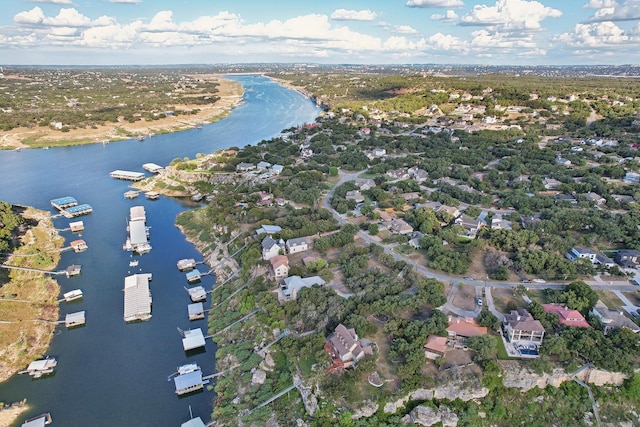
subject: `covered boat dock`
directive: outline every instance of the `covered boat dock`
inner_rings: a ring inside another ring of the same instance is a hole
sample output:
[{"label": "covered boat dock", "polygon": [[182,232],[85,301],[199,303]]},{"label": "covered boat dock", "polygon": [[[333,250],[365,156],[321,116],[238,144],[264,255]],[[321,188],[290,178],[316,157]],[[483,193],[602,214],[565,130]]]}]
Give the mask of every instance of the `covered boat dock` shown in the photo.
[{"label": "covered boat dock", "polygon": [[197,303],[189,304],[188,307],[188,314],[189,320],[195,320],[204,319],[205,315],[205,312],[202,301]]},{"label": "covered boat dock", "polygon": [[85,311],[79,311],[81,312],[70,313],[66,315],[65,320],[65,326],[68,328],[76,327],[77,326],[81,326],[85,324]]},{"label": "covered boat dock", "polygon": [[127,180],[132,181],[139,181],[145,178],[145,173],[129,171],[121,170],[115,170],[110,173],[110,177],[117,179]]},{"label": "covered boat dock", "polygon": [[125,277],[124,296],[124,317],[125,322],[150,320],[151,316],[151,312],[152,300],[149,285],[151,278],[151,274],[137,274]]},{"label": "covered boat dock", "polygon": [[200,328],[196,329],[183,331],[184,337],[182,340],[184,351],[192,350],[200,347],[204,347],[206,343],[205,338]]}]

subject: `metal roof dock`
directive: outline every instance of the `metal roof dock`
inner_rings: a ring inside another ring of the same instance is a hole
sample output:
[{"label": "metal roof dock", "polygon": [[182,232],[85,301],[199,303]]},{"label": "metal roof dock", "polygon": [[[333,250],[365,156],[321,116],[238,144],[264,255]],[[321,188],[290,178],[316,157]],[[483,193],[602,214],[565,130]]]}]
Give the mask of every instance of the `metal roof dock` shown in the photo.
[{"label": "metal roof dock", "polygon": [[141,180],[145,177],[144,173],[138,172],[119,170],[115,170],[110,173],[110,177],[118,179],[134,181],[139,181]]},{"label": "metal roof dock", "polygon": [[184,271],[189,270],[195,268],[196,264],[196,263],[195,259],[191,258],[187,259],[180,259],[177,263],[177,267],[180,271]]},{"label": "metal roof dock", "polygon": [[85,324],[85,311],[79,311],[81,312],[70,313],[66,315],[65,320],[65,326],[68,328],[76,327],[77,326],[81,326]]},{"label": "metal roof dock", "polygon": [[74,197],[68,196],[64,197],[51,200],[50,202],[53,207],[59,210],[66,209],[64,208],[75,206],[79,203],[77,201]]},{"label": "metal roof dock", "polygon": [[207,292],[205,291],[204,287],[200,286],[197,286],[187,290],[192,301],[192,302],[196,302],[205,301],[206,299]]},{"label": "metal roof dock", "polygon": [[184,337],[182,340],[184,350],[187,351],[200,347],[204,347],[206,343],[205,338],[200,328],[196,329],[183,331]]},{"label": "metal roof dock", "polygon": [[92,206],[88,204],[80,204],[82,205],[73,206],[68,208],[61,211],[65,217],[72,218],[78,216],[89,214],[93,211]]},{"label": "metal roof dock", "polygon": [[137,274],[125,277],[124,296],[124,317],[125,322],[149,320],[151,317],[151,310],[152,300],[149,285],[151,278],[151,274]]},{"label": "metal roof dock", "polygon": [[70,222],[69,225],[70,229],[72,232],[76,232],[83,231],[84,229],[84,225],[83,221],[76,221],[74,222]]},{"label": "metal roof dock", "polygon": [[154,163],[144,163],[142,166],[144,170],[148,171],[148,172],[156,174],[161,172],[164,168],[161,166]]},{"label": "metal roof dock", "polygon": [[188,307],[188,314],[189,320],[193,320],[204,319],[205,315],[202,301],[197,303],[189,304]]},{"label": "metal roof dock", "polygon": [[55,368],[57,365],[57,360],[54,358],[46,358],[31,362],[28,366],[26,370],[18,372],[21,374],[27,373],[35,378],[39,378],[44,375],[53,373]]},{"label": "metal roof dock", "polygon": [[199,281],[201,278],[201,274],[199,270],[197,269],[195,269],[187,273],[186,274],[186,278],[189,283],[191,283]]},{"label": "metal roof dock", "polygon": [[43,427],[52,423],[52,418],[50,413],[45,413],[32,418],[27,419],[20,427]]},{"label": "metal roof dock", "polygon": [[179,375],[173,378],[176,389],[176,394],[181,395],[202,389],[204,385],[208,383],[208,380],[203,380],[201,369],[195,364],[190,364],[178,368]]},{"label": "metal roof dock", "polygon": [[146,212],[144,206],[132,206],[130,209],[130,221],[136,221],[140,220],[142,221],[146,221]]},{"label": "metal roof dock", "polygon": [[73,301],[77,299],[83,298],[83,294],[82,290],[78,289],[77,289],[70,291],[63,294],[63,299],[67,302]]},{"label": "metal roof dock", "polygon": [[206,427],[204,423],[200,417],[196,417],[186,422],[181,424],[181,427]]}]

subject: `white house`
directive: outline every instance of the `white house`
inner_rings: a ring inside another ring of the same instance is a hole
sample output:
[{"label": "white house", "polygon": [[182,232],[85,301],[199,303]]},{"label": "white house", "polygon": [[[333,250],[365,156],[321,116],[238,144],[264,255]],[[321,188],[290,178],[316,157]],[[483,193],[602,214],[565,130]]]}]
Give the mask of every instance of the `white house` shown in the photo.
[{"label": "white house", "polygon": [[284,250],[285,246],[284,241],[281,239],[277,241],[270,237],[272,236],[268,236],[263,239],[262,244],[262,256],[263,260],[269,260],[279,255],[281,250]]},{"label": "white house", "polygon": [[306,237],[299,238],[289,239],[286,244],[287,253],[292,254],[303,252],[308,250],[308,243]]},{"label": "white house", "polygon": [[278,300],[281,302],[296,300],[297,296],[301,289],[306,287],[309,288],[315,285],[323,286],[326,282],[319,276],[314,276],[303,278],[299,276],[291,276],[284,279],[282,284],[278,290]]}]

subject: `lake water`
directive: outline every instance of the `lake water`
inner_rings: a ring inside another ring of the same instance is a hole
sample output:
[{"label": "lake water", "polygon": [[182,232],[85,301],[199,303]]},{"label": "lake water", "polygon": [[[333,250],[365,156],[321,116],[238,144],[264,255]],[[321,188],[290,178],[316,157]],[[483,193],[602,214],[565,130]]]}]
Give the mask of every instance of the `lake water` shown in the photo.
[{"label": "lake water", "polygon": [[[124,199],[123,194],[128,188],[128,182],[111,179],[108,173],[116,169],[142,171],[141,164],[149,162],[165,165],[177,157],[193,157],[198,153],[208,153],[231,146],[244,147],[278,135],[281,130],[313,121],[320,112],[315,105],[295,91],[284,88],[262,76],[244,75],[228,77],[243,84],[245,91],[244,102],[227,118],[199,129],[152,137],[145,140],[62,148],[0,152],[0,200],[52,211],[50,199],[71,195],[80,202],[92,205],[94,213],[78,218],[86,224],[82,237],[90,248],[84,253],[63,253],[59,268],[81,263],[82,275],[74,278],[58,277],[63,292],[78,288],[84,291],[84,299],[73,303],[60,303],[61,320],[67,313],[86,310],[87,326],[70,330],[59,326],[47,354],[58,358],[58,367],[54,375],[33,381],[28,375],[15,376],[0,386],[0,401],[13,402],[26,398],[32,409],[18,421],[43,412],[51,412],[54,426],[74,427],[93,426],[178,426],[189,419],[189,406],[195,415],[207,421],[212,411],[214,392],[208,391],[177,398],[173,382],[166,379],[182,364],[198,362],[205,376],[215,372],[215,344],[207,340],[206,351],[193,355],[184,353],[178,329],[201,328],[206,332],[206,320],[188,322],[187,307],[190,301],[184,287],[188,286],[184,274],[177,271],[176,262],[182,258],[203,259],[174,225],[176,215],[194,205],[163,197],[156,201],[147,201],[142,195],[133,201]],[[141,272],[154,274],[150,286],[153,299],[153,318],[147,322],[127,324],[122,320],[124,276]],[[126,237],[126,222],[130,206],[143,205],[146,210],[152,248],[151,253],[135,258],[140,261],[138,267],[128,267],[132,254],[121,249]],[[68,227],[69,219],[58,218],[53,221],[59,229]],[[201,284],[209,290],[214,283],[214,278],[206,275]],[[78,237],[68,232],[61,232],[68,242]]]}]

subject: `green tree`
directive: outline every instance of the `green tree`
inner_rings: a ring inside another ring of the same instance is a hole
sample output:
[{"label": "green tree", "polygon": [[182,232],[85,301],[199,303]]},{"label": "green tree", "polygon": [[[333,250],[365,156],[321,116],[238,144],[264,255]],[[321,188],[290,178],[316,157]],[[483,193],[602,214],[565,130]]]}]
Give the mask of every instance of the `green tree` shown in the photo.
[{"label": "green tree", "polygon": [[500,320],[491,312],[487,308],[483,308],[478,316],[476,320],[480,325],[488,328],[492,330],[496,331],[500,328],[501,324]]}]

